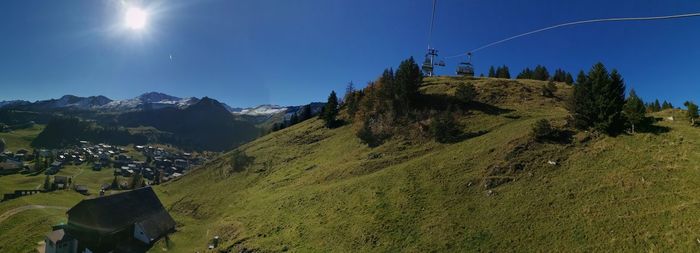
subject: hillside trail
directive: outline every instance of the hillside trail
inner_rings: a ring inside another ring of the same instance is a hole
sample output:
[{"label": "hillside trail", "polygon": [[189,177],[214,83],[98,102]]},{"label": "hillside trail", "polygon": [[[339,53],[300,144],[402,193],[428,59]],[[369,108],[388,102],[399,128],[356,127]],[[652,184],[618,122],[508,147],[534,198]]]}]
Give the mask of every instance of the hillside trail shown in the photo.
[{"label": "hillside trail", "polygon": [[9,210],[2,214],[0,214],[0,223],[14,215],[24,211],[39,209],[51,209],[68,210],[68,208],[67,207],[55,206],[33,205],[25,205],[27,206],[22,206]]}]

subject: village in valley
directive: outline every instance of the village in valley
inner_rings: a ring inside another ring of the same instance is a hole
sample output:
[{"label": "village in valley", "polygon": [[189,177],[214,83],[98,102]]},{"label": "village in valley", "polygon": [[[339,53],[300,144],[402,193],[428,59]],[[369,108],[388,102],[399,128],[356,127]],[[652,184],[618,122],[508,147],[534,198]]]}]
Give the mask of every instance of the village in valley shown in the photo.
[{"label": "village in valley", "polygon": [[[2,141],[0,156],[0,214],[5,212],[10,214],[28,209],[57,209],[53,221],[44,228],[39,227],[34,229],[49,231],[37,247],[38,252],[105,252],[116,249],[120,252],[143,252],[175,230],[175,222],[164,208],[151,186],[160,184],[186,176],[191,169],[206,162],[209,153],[189,153],[166,145],[134,145],[122,146],[82,141],[72,147],[60,149],[31,149],[27,146],[18,147],[8,146]],[[29,205],[10,208],[18,204],[24,201]],[[13,133],[8,129],[0,137]],[[70,209],[65,203],[73,203]],[[0,223],[5,218],[0,215]]]},{"label": "village in valley", "polygon": [[[29,190],[49,191],[70,189],[85,195],[100,194],[110,190],[124,190],[137,188],[149,185],[155,185],[181,177],[192,167],[203,163],[205,158],[171,148],[138,145],[123,147],[105,144],[91,144],[86,141],[81,141],[79,146],[57,150],[38,149],[31,152],[26,149],[20,149],[14,152],[5,150],[0,157],[0,175],[8,175],[17,174],[36,177],[43,177],[43,184],[25,189],[15,189],[21,194],[16,194],[12,192],[3,193],[3,200],[8,200],[22,196],[21,192]],[[110,181],[100,182],[99,188],[90,189],[77,178],[88,174],[100,175],[102,176],[113,175]]]}]

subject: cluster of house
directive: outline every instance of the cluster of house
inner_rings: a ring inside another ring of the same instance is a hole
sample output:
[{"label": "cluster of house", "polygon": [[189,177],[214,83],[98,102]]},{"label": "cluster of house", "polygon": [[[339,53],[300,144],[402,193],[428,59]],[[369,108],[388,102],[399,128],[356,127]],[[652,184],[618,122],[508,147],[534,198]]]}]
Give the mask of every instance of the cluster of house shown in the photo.
[{"label": "cluster of house", "polygon": [[21,149],[15,152],[6,151],[0,154],[0,175],[4,175],[17,173],[26,168],[24,161],[28,159],[33,159],[33,155],[26,150]]},{"label": "cluster of house", "polygon": [[45,253],[105,252],[146,252],[160,239],[175,231],[176,223],[163,206],[154,191],[149,186],[135,190],[83,200],[67,211],[68,220],[67,224],[61,224],[52,227],[52,231],[45,238]]},{"label": "cluster of house", "polygon": [[62,150],[58,152],[54,161],[47,169],[46,174],[52,175],[57,173],[63,166],[68,164],[79,165],[87,162],[92,164],[92,170],[99,171],[106,167],[110,167],[114,168],[114,174],[118,176],[130,177],[135,174],[140,174],[145,178],[155,182],[164,182],[182,176],[192,165],[198,165],[203,163],[203,159],[199,158],[194,158],[191,153],[181,152],[174,152],[168,151],[162,148],[150,146],[135,146],[135,150],[141,153],[146,158],[146,162],[135,159],[128,154],[128,150],[122,147],[104,144],[100,144],[90,145],[87,141],[82,141],[80,146],[76,148]]}]

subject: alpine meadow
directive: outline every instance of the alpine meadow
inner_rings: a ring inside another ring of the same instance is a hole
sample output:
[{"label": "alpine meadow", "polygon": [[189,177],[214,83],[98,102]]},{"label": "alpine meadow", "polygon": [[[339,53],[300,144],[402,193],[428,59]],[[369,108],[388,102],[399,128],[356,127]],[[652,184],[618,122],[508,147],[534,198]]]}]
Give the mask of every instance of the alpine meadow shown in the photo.
[{"label": "alpine meadow", "polygon": [[8,35],[0,45],[0,252],[83,253],[204,252],[693,252],[700,249],[700,182],[700,132],[697,78],[690,73],[700,65],[700,3],[613,1],[457,1],[453,0],[389,1],[167,1],[162,0],[78,1],[35,2],[8,1],[0,9],[0,31]]}]

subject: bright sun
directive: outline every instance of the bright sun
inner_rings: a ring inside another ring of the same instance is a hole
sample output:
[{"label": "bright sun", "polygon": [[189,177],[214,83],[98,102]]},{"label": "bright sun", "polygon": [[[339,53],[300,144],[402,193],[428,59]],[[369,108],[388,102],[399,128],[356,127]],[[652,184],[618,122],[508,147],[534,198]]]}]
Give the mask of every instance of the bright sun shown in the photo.
[{"label": "bright sun", "polygon": [[139,8],[134,7],[130,7],[127,11],[125,17],[125,23],[128,28],[135,30],[139,30],[143,29],[146,25],[148,20],[148,13],[145,11]]}]

